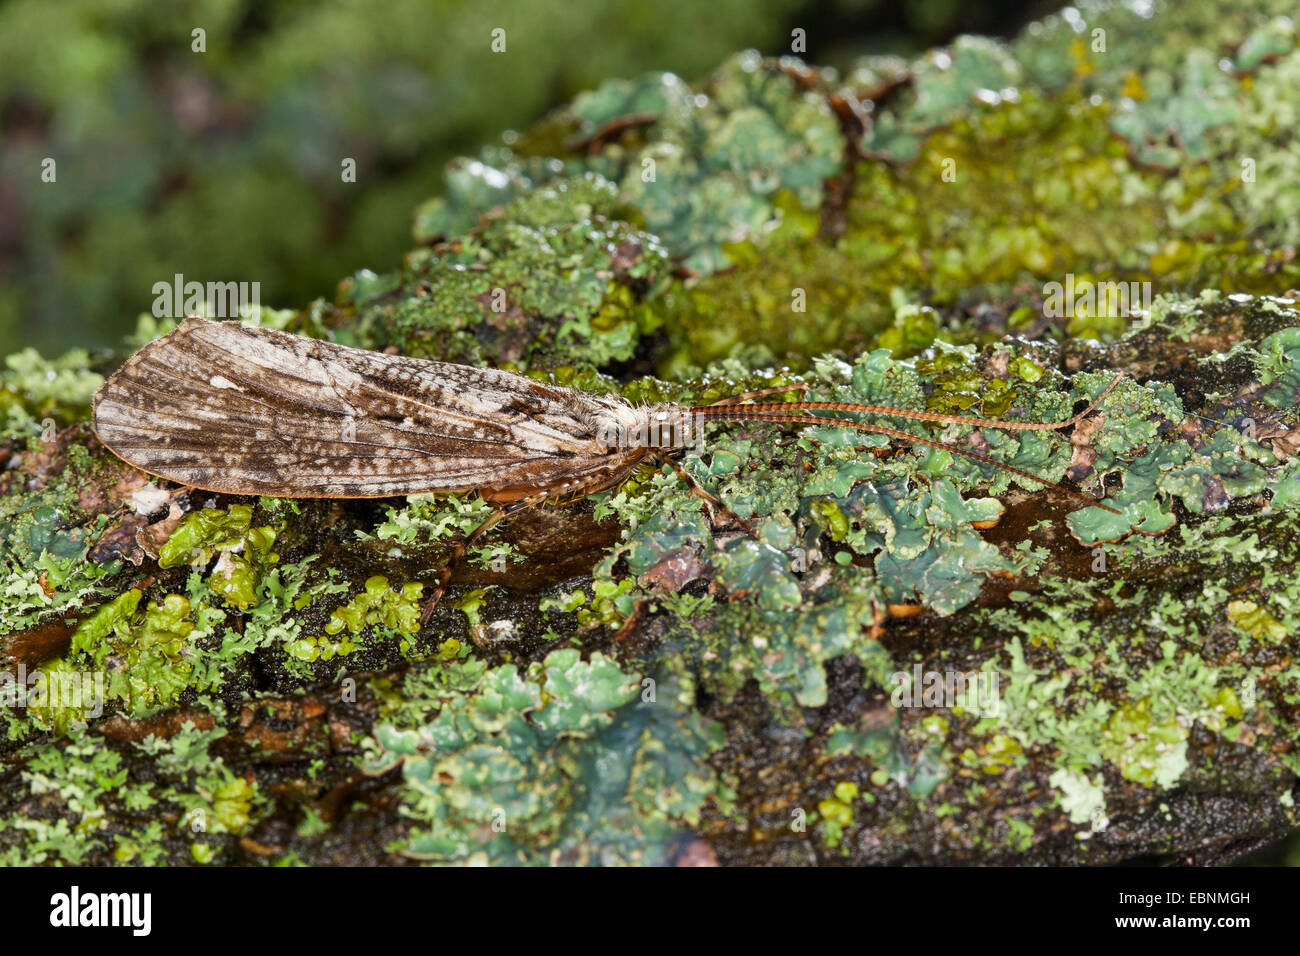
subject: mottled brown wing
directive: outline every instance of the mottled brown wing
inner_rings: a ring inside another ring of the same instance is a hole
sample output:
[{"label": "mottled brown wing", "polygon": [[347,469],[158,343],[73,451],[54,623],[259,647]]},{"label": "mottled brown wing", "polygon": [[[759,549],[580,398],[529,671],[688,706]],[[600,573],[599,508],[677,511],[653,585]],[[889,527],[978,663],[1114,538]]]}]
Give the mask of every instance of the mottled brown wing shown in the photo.
[{"label": "mottled brown wing", "polygon": [[557,485],[570,476],[601,471],[602,447],[595,442],[576,393],[505,372],[380,354],[238,323],[189,319],[173,332],[138,351],[100,390],[95,398],[94,427],[101,441],[124,460],[147,472],[191,486],[221,492],[292,497],[367,497]]}]

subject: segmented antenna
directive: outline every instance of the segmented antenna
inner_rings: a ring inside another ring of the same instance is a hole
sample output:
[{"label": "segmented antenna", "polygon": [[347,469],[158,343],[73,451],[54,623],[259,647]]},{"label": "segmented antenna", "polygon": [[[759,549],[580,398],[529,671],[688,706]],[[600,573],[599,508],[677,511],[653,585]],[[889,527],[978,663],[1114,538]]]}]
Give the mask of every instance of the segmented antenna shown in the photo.
[{"label": "segmented antenna", "polygon": [[1020,431],[1037,430],[1058,430],[1072,426],[1093,412],[1124,376],[1121,372],[1085,409],[1067,419],[1055,422],[1035,423],[998,421],[943,413],[918,411],[858,403],[801,401],[738,405],[722,403],[693,407],[688,410],[700,423],[712,421],[763,421],[777,423],[846,427],[905,440],[948,451],[1036,482],[1083,502],[1118,515],[1123,513],[1098,500],[1016,467],[946,442],[927,438],[885,426],[838,418],[824,418],[799,412],[824,411],[875,414],[946,424],[960,424]]}]

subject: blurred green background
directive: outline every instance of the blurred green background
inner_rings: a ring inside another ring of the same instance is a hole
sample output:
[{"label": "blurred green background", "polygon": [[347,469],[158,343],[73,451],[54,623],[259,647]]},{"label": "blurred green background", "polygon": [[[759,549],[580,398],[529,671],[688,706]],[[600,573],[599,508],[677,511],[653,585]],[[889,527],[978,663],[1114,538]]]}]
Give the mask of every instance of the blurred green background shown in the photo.
[{"label": "blurred green background", "polygon": [[[71,345],[112,346],[153,303],[152,285],[181,272],[187,280],[259,282],[263,304],[295,307],[333,292],[336,281],[360,268],[392,269],[408,246],[411,211],[441,188],[443,163],[517,128],[526,128],[551,108],[607,78],[663,68],[698,81],[739,48],[788,54],[792,29],[807,31],[807,61],[835,65],[867,52],[913,53],[967,31],[1007,36],[1056,3],[954,0],[515,0],[402,0],[380,3],[357,0],[197,0],[161,4],[151,0],[19,0],[0,6],[0,356],[28,344],[55,355]],[[339,164],[347,156],[356,160],[357,182],[342,183]],[[491,30],[506,29],[507,54],[490,52]],[[41,182],[42,161],[56,160],[56,182]],[[204,29],[206,52],[192,52],[192,29]]]}]

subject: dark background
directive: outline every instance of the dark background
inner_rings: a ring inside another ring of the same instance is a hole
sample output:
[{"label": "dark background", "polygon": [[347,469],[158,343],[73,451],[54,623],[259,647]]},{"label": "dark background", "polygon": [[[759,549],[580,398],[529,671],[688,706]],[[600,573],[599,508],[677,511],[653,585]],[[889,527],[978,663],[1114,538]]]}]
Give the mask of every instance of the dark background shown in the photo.
[{"label": "dark background", "polygon": [[[1024,0],[528,0],[398,0],[394,1],[204,0],[160,4],[153,0],[19,0],[0,5],[0,356],[29,344],[52,356],[71,346],[113,346],[153,304],[153,284],[181,272],[188,280],[260,282],[262,304],[296,308],[319,296],[332,297],[337,280],[361,268],[391,270],[409,245],[408,224],[415,205],[441,190],[443,163],[539,119],[545,112],[605,79],[662,69],[699,81],[739,48],[787,54],[793,28],[807,30],[808,62],[842,66],[865,52],[915,53],[964,32],[1008,36],[1058,3]],[[507,30],[506,56],[489,52],[491,29]],[[357,183],[340,182],[340,160],[357,160]],[[191,30],[206,30],[206,53],[191,52]],[[46,156],[58,163],[55,184],[39,178]]]}]

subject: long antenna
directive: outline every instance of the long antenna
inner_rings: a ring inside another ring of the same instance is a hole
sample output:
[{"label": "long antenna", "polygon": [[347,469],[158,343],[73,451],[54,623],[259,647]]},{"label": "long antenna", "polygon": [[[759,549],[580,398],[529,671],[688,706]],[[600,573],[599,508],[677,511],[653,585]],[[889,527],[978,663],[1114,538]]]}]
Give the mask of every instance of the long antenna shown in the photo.
[{"label": "long antenna", "polygon": [[835,411],[890,415],[916,420],[1015,430],[1058,430],[1071,426],[1093,412],[1124,376],[1121,372],[1085,409],[1068,419],[1047,423],[1005,422],[933,412],[922,412],[884,406],[834,402],[777,402],[742,405],[727,404],[728,400],[688,409],[698,422],[721,421],[763,421],[779,423],[846,427],[901,439],[948,451],[1036,482],[1073,498],[1117,515],[1121,512],[1089,496],[1065,487],[1029,472],[955,445],[887,427],[853,420],[793,414],[804,411]]},{"label": "long antenna", "polygon": [[[832,411],[880,414],[922,421],[1000,428],[1006,430],[1057,430],[1069,427],[1093,412],[1124,376],[1121,372],[1085,409],[1068,419],[1055,422],[1036,423],[990,420],[944,413],[909,410],[893,407],[853,403],[804,401],[788,402],[774,402],[759,406],[730,404],[736,398],[726,399],[708,405],[691,407],[689,411],[703,416],[705,421],[733,420],[741,417],[736,414],[757,407],[796,411]],[[727,407],[726,413],[719,410]]]}]

